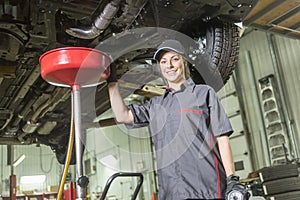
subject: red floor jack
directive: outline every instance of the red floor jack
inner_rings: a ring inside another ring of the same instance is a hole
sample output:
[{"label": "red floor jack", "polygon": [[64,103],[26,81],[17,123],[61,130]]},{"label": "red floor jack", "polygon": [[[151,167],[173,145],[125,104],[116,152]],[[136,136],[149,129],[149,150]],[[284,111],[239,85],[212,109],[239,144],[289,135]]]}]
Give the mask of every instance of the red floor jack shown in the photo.
[{"label": "red floor jack", "polygon": [[67,189],[65,191],[64,189],[63,196],[63,200],[75,200],[76,198],[76,188],[74,188],[73,182],[70,182]]}]

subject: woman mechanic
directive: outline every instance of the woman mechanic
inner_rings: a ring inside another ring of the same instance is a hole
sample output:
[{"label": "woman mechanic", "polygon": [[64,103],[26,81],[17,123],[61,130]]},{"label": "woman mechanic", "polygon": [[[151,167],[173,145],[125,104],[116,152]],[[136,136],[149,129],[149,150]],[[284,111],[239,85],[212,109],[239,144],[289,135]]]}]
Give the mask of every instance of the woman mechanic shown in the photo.
[{"label": "woman mechanic", "polygon": [[242,194],[247,193],[245,188],[239,181],[239,177],[234,175],[234,170],[233,159],[229,141],[229,136],[233,131],[228,118],[213,89],[206,85],[196,85],[189,76],[189,70],[185,56],[185,50],[180,42],[173,40],[165,40],[158,48],[154,55],[154,59],[157,60],[161,73],[168,85],[165,93],[161,96],[154,97],[142,105],[133,105],[126,106],[120,94],[117,81],[114,74],[115,69],[111,69],[111,76],[108,80],[108,88],[112,109],[118,122],[124,123],[129,127],[140,127],[149,125],[156,152],[159,195],[160,200],[206,199],[228,199],[228,194],[234,190],[241,192]]}]

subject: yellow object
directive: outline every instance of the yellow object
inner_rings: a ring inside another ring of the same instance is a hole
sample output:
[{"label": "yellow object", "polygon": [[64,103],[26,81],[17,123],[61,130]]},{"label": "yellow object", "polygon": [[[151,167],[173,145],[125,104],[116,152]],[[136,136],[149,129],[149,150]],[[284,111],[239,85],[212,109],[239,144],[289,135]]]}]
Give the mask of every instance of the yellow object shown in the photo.
[{"label": "yellow object", "polygon": [[71,114],[72,112],[71,119],[71,126],[69,141],[67,154],[66,158],[63,172],[61,180],[59,187],[58,195],[57,196],[57,200],[61,200],[64,188],[65,182],[67,175],[71,159],[73,146],[74,142],[75,134],[74,126],[74,122],[73,103],[73,98],[70,99],[72,99]]}]

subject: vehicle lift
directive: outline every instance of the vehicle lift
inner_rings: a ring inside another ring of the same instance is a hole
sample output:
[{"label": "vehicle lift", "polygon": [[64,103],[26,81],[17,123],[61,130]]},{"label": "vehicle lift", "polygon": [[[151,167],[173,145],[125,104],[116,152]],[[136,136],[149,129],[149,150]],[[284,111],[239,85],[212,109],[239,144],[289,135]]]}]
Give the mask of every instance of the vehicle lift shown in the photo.
[{"label": "vehicle lift", "polygon": [[[76,160],[76,200],[87,200],[87,193],[88,177],[83,175],[83,163],[82,161],[84,144],[81,139],[82,138],[81,127],[81,113],[80,90],[81,87],[90,87],[95,86],[106,80],[110,74],[110,70],[109,66],[111,62],[111,58],[106,54],[96,49],[81,47],[64,47],[51,50],[40,56],[40,63],[41,75],[44,80],[53,85],[63,87],[70,87],[72,90],[72,111],[71,128],[75,127],[74,136],[75,140]],[[140,173],[131,173],[121,172],[113,175],[108,179],[104,190],[99,200],[104,200],[111,184],[114,179],[118,177],[130,176],[131,177],[140,177],[137,186],[131,199],[135,200],[143,182],[143,175]],[[60,200],[62,194],[59,193],[57,199]],[[68,200],[72,200],[75,199],[72,195]],[[69,167],[65,165],[66,172]],[[72,151],[68,151],[68,154],[72,154]],[[72,155],[67,155],[66,161],[67,159]],[[71,142],[69,142],[70,147]]]}]

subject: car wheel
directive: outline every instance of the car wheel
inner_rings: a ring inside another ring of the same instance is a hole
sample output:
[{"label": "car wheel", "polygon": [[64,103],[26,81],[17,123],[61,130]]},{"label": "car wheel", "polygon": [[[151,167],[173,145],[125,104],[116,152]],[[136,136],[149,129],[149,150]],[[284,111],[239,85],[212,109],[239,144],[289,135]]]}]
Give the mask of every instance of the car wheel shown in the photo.
[{"label": "car wheel", "polygon": [[300,191],[300,178],[298,177],[291,177],[287,178],[270,181],[263,183],[263,187],[265,195],[269,196],[270,195],[278,194],[283,193],[294,191]]},{"label": "car wheel", "polygon": [[298,168],[299,168],[298,164],[283,164],[285,165],[281,165],[269,167],[265,167],[259,170],[259,173],[261,181],[264,182],[281,179],[283,178],[292,177],[297,177],[299,174]]},{"label": "car wheel", "polygon": [[[58,148],[54,150],[55,154],[57,159],[60,164],[65,164],[65,161],[67,153],[67,145],[66,147],[58,149]],[[76,164],[75,146],[73,146],[71,158],[70,163],[70,165],[72,165]]]},{"label": "car wheel", "polygon": [[[199,58],[194,66],[191,66],[191,75],[195,82],[209,85],[215,89],[216,91],[220,90],[229,79],[235,67],[238,60],[239,46],[239,31],[237,26],[229,22],[215,21],[203,24],[202,24],[197,28],[204,29],[202,30],[195,30],[195,32],[200,33],[204,34],[196,39],[198,46],[196,50],[198,54],[202,54],[204,56],[199,56]],[[195,33],[192,33],[191,36],[195,38]],[[208,58],[208,59],[203,61],[203,58]],[[206,29],[206,33],[202,31]]]},{"label": "car wheel", "polygon": [[300,191],[295,191],[291,192],[288,192],[275,195],[269,196],[268,195],[267,200],[275,200],[273,199],[278,200],[299,200],[300,195]]}]

